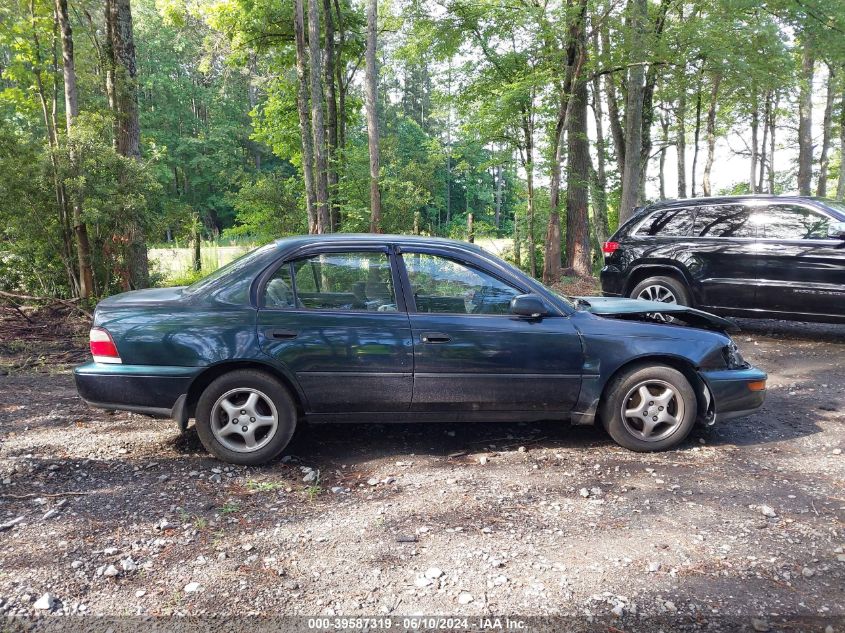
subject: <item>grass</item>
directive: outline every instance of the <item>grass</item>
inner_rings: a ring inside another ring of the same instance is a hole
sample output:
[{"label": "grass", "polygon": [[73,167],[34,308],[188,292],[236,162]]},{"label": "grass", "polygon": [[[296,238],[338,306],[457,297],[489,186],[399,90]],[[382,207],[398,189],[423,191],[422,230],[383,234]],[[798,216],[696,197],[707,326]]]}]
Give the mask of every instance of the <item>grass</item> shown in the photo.
[{"label": "grass", "polygon": [[226,501],[220,509],[221,513],[226,514],[233,514],[237,513],[240,509],[240,505],[238,503],[230,501]]},{"label": "grass", "polygon": [[262,482],[254,480],[249,480],[246,485],[247,489],[252,492],[271,492],[279,489],[284,488],[284,484],[279,482],[272,482],[268,481]]}]

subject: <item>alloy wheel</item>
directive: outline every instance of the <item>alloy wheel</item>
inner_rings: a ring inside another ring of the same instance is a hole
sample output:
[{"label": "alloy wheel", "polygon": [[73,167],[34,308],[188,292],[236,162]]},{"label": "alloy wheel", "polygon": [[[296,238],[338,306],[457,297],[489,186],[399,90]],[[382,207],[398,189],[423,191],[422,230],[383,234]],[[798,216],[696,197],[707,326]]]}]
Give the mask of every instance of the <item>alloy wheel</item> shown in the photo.
[{"label": "alloy wheel", "polygon": [[269,397],[261,391],[251,388],[241,388],[228,391],[218,398],[212,409],[211,427],[214,437],[226,448],[234,452],[245,453],[257,451],[270,442],[278,429],[279,417],[275,406]]},{"label": "alloy wheel", "polygon": [[651,379],[640,382],[629,390],[622,402],[621,410],[622,420],[626,430],[639,439],[649,442],[654,442],[664,439],[676,431],[684,419],[686,404],[680,392],[671,384],[662,380]]}]

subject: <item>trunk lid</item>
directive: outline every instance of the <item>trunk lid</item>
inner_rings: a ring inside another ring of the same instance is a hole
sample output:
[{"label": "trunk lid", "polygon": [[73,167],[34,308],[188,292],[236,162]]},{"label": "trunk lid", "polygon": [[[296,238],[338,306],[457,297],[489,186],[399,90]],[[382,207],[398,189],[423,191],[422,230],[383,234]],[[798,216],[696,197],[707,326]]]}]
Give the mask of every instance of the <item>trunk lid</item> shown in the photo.
[{"label": "trunk lid", "polygon": [[130,291],[111,296],[99,302],[98,307],[107,308],[139,306],[153,306],[169,304],[181,300],[183,296],[184,287],[154,288]]}]

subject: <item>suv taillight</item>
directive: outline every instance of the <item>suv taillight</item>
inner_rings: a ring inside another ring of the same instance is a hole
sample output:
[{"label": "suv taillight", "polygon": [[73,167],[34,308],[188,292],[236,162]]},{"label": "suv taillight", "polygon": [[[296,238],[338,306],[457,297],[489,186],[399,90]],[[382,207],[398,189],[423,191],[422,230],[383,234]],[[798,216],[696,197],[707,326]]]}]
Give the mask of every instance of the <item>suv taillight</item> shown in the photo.
[{"label": "suv taillight", "polygon": [[89,334],[90,348],[91,353],[95,362],[104,363],[120,364],[122,361],[112,338],[108,331],[103,328],[96,327],[91,329]]},{"label": "suv taillight", "polygon": [[620,244],[618,242],[608,241],[603,243],[602,247],[602,251],[605,256],[608,256],[612,254],[619,248]]}]

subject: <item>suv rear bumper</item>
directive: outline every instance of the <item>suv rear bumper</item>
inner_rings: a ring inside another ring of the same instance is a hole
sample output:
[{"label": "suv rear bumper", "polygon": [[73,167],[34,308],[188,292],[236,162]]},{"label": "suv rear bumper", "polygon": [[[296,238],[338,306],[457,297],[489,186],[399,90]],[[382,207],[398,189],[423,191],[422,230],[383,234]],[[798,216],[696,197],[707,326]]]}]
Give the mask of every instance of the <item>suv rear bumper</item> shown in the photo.
[{"label": "suv rear bumper", "polygon": [[184,417],[184,405],[188,388],[195,377],[203,368],[109,364],[91,362],[76,368],[73,373],[79,395],[87,403],[98,408],[129,411],[157,417],[169,417],[179,420]]},{"label": "suv rear bumper", "polygon": [[600,272],[600,277],[602,292],[602,296],[613,296],[618,297],[623,295],[625,283],[625,275],[619,268],[613,265],[605,265]]}]

